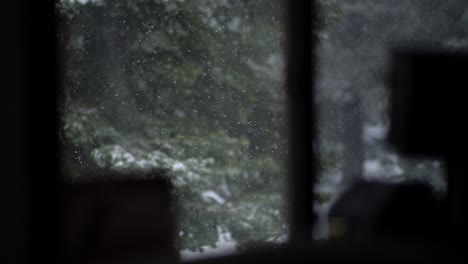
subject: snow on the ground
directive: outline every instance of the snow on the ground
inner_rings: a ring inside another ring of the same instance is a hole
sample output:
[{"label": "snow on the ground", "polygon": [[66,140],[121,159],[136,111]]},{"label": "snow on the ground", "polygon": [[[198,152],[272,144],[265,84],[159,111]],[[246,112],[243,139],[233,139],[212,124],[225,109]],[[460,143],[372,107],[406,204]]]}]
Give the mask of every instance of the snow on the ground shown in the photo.
[{"label": "snow on the ground", "polygon": [[202,246],[203,252],[196,252],[186,249],[180,251],[181,260],[191,260],[203,258],[215,257],[225,255],[235,254],[237,251],[237,243],[231,236],[231,232],[224,230],[219,226],[217,226],[218,237],[218,241],[216,242],[215,247],[207,246]]}]

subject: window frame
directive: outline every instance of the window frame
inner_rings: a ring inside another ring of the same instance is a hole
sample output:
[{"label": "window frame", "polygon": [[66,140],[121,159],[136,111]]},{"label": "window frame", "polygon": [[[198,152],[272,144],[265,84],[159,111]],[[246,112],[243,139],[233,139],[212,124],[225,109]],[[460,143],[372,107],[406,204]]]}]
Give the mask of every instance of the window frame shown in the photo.
[{"label": "window frame", "polygon": [[[22,125],[18,130],[24,133],[18,138],[25,138],[24,143],[20,147],[22,154],[20,161],[24,168],[20,175],[24,180],[20,184],[26,195],[26,201],[22,213],[18,218],[27,234],[26,257],[25,263],[43,261],[47,263],[60,262],[61,225],[62,185],[58,172],[60,158],[59,153],[59,137],[57,131],[59,125],[57,108],[60,91],[57,77],[61,69],[58,67],[57,56],[60,48],[57,44],[57,18],[55,14],[55,0],[38,1],[32,0],[22,0],[18,15],[25,25],[21,28],[22,40],[25,44],[22,62],[25,84],[17,84],[21,91],[15,99],[22,110]],[[287,107],[289,135],[288,194],[287,193],[290,231],[289,245],[301,245],[312,241],[312,227],[314,223],[313,210],[313,186],[315,178],[313,145],[314,133],[314,95],[313,52],[316,41],[312,34],[315,24],[315,0],[284,1],[287,12],[285,24],[287,40],[286,50],[287,72]]]}]

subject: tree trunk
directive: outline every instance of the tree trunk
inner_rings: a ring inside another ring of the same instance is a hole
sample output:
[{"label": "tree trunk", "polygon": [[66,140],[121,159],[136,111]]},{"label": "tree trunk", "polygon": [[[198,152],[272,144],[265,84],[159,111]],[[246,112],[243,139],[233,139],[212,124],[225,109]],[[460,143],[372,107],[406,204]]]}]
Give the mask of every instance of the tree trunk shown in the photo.
[{"label": "tree trunk", "polygon": [[125,68],[127,63],[126,49],[128,48],[128,36],[122,35],[122,30],[121,21],[117,21],[111,14],[116,11],[104,7],[97,21],[100,31],[98,36],[101,53],[101,57],[94,59],[102,61],[100,70],[100,75],[102,79],[102,87],[97,88],[103,90],[102,95],[102,107],[100,110],[108,120],[110,120],[113,126],[122,131],[130,131],[135,125],[134,115],[137,109],[129,84],[126,74]]},{"label": "tree trunk", "polygon": [[347,184],[351,184],[362,178],[363,173],[364,153],[362,135],[363,127],[363,123],[359,97],[354,92],[350,100],[346,101],[342,106],[341,112],[342,120],[342,139],[344,150],[342,158],[343,162],[342,173],[343,171],[343,178],[342,183]]}]

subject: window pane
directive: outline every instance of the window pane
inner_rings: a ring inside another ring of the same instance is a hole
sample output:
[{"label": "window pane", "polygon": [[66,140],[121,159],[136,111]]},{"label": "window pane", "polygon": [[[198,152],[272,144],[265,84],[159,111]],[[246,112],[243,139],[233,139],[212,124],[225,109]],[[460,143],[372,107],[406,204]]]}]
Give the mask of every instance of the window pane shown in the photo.
[{"label": "window pane", "polygon": [[102,170],[142,173],[149,170],[157,170],[171,178],[179,204],[179,249],[183,256],[189,256],[203,250],[248,248],[252,245],[282,242],[286,234],[284,202],[286,141],[284,136],[283,45],[283,9],[280,0],[232,1],[205,0],[195,1],[132,0],[122,1],[90,0],[60,0],[56,6],[61,19],[59,36],[62,62],[61,91],[61,108],[64,178],[71,184],[84,181],[100,181],[94,172]]},{"label": "window pane", "polygon": [[456,50],[467,48],[466,28],[468,15],[468,5],[466,1],[406,0],[399,1],[377,0],[350,0],[348,1],[321,1],[319,44],[318,48],[317,101],[316,105],[319,109],[318,132],[318,155],[320,159],[319,183],[315,191],[317,195],[316,210],[320,216],[315,235],[316,239],[328,237],[328,230],[326,215],[331,205],[341,191],[355,181],[361,179],[389,182],[405,182],[415,180],[427,183],[436,193],[443,194],[446,188],[441,161],[436,160],[410,159],[401,157],[384,142],[389,126],[388,106],[389,100],[388,87],[384,87],[384,76],[389,66],[390,49],[395,46],[414,45],[425,45],[438,46]]}]

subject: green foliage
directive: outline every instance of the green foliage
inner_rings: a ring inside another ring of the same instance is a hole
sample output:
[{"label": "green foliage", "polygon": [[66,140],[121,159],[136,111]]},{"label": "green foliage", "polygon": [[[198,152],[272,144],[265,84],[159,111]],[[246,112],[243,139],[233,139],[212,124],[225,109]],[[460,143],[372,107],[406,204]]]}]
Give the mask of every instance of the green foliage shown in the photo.
[{"label": "green foliage", "polygon": [[178,200],[179,232],[179,245],[181,249],[200,250],[207,245],[216,245],[220,229],[229,232],[236,241],[264,240],[286,234],[283,190],[285,183],[284,159],[286,146],[283,134],[284,96],[282,81],[282,48],[283,42],[281,1],[262,0],[258,1],[155,1],[151,0],[113,1],[102,0],[83,2],[62,0],[58,4],[58,12],[61,18],[62,76],[63,103],[61,108],[64,161],[64,177],[71,182],[88,179],[94,170],[110,170],[140,172],[159,170],[165,172],[175,185],[174,193]]},{"label": "green foliage", "polygon": [[[179,249],[201,250],[204,246],[216,244],[220,230],[226,231],[241,244],[247,241],[275,241],[287,233],[284,208],[286,143],[284,134],[283,47],[283,2],[278,0],[232,1],[209,0],[195,1],[132,0],[122,1],[99,0],[82,1],[60,0],[57,5],[60,22],[62,103],[61,107],[64,177],[71,182],[87,180],[99,180],[92,177],[93,172],[106,170],[135,172],[160,171],[171,177],[178,202],[179,230]],[[325,11],[319,22],[324,25],[333,21],[339,12],[335,1],[320,1],[321,6]],[[335,157],[331,154],[323,157],[323,171],[336,165]]]}]

